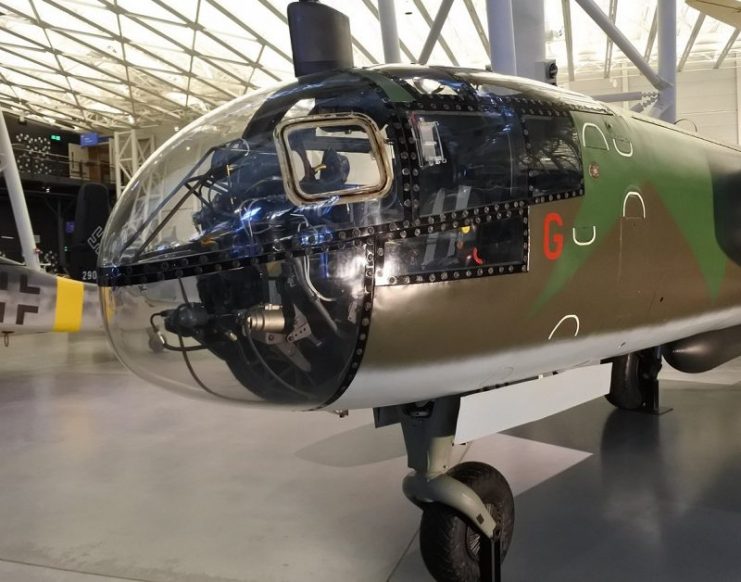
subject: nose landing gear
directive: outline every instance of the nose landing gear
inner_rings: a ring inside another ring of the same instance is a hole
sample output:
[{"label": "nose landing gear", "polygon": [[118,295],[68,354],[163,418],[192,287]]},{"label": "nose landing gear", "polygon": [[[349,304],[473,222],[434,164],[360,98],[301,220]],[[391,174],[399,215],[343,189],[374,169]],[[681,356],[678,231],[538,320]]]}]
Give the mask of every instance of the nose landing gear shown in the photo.
[{"label": "nose landing gear", "polygon": [[423,406],[412,405],[401,407],[399,412],[408,456],[408,463],[413,472],[404,479],[403,488],[405,495],[423,509],[420,536],[420,548],[425,564],[435,580],[449,582],[501,582],[501,564],[510,545],[514,524],[514,502],[512,492],[505,478],[494,468],[482,463],[467,462],[448,469],[458,415],[459,397],[448,397],[429,402]]}]

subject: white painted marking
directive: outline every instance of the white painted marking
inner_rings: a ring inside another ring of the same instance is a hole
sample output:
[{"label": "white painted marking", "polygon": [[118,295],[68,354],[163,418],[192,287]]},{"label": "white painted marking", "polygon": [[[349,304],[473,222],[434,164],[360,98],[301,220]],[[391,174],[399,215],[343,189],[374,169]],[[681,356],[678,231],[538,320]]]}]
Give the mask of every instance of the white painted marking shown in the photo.
[{"label": "white painted marking", "polygon": [[574,334],[574,338],[578,336],[580,329],[580,320],[578,316],[574,314],[570,314],[565,316],[558,322],[549,335],[548,338],[549,342],[552,339],[556,332],[562,324],[569,320],[574,320],[576,323],[576,329]]},{"label": "white painted marking", "polygon": [[645,220],[646,216],[646,207],[645,202],[640,193],[633,191],[627,193],[624,199],[622,216],[626,218],[627,204],[629,199],[633,197],[637,198],[640,202],[642,207],[643,217]]},{"label": "white painted marking", "polygon": [[624,152],[619,148],[617,140],[613,137],[612,139],[615,149],[619,155],[629,158],[633,156],[634,151],[632,141],[626,139],[630,148],[629,152]]},{"label": "white painted marking", "polygon": [[[572,238],[575,244],[579,246],[589,246],[595,242],[597,234],[596,226],[592,226],[592,235],[589,241],[582,241],[578,240],[577,235],[577,228],[572,228]],[[579,227],[582,228],[587,228],[585,227]]]},{"label": "white painted marking", "polygon": [[612,365],[606,364],[573,369],[565,372],[462,397],[455,437],[456,444],[464,443],[544,418],[605,395],[609,393]]},{"label": "white painted marking", "polygon": [[592,128],[598,132],[604,143],[604,149],[608,151],[610,150],[609,145],[607,139],[602,131],[598,125],[588,122],[583,124],[582,131],[582,142],[586,147],[590,147],[594,148],[601,149],[596,146],[587,145],[586,137],[587,129]]}]

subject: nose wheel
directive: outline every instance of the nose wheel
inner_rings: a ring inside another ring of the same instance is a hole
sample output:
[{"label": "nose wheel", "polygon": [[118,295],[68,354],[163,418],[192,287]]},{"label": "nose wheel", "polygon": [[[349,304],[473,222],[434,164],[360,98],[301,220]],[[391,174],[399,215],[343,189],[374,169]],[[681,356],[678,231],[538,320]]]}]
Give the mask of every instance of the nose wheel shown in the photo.
[{"label": "nose wheel", "polygon": [[459,398],[452,397],[439,399],[425,404],[398,407],[407,451],[409,467],[414,471],[404,479],[403,489],[406,496],[423,510],[420,533],[420,547],[425,566],[438,582],[501,582],[501,565],[510,545],[514,524],[514,501],[511,489],[503,475],[491,466],[476,462],[468,462],[449,468],[459,407]]},{"label": "nose wheel", "polygon": [[475,582],[482,580],[501,580],[501,571],[496,571],[496,562],[502,563],[507,553],[512,537],[514,522],[514,499],[508,483],[501,473],[487,464],[476,462],[466,462],[452,468],[447,474],[464,484],[478,495],[497,524],[494,538],[488,538],[466,517],[451,507],[438,503],[431,503],[424,506],[420,532],[420,548],[425,565],[436,580]]}]

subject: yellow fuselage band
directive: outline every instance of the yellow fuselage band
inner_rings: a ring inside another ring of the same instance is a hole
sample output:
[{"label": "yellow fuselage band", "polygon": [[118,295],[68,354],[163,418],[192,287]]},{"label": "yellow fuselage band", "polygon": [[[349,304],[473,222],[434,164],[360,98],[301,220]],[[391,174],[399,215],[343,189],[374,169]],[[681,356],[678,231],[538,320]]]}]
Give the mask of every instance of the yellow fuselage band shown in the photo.
[{"label": "yellow fuselage band", "polygon": [[53,330],[60,332],[74,332],[79,331],[82,321],[84,290],[84,284],[81,282],[60,277],[57,277],[57,289],[56,298],[55,317]]}]

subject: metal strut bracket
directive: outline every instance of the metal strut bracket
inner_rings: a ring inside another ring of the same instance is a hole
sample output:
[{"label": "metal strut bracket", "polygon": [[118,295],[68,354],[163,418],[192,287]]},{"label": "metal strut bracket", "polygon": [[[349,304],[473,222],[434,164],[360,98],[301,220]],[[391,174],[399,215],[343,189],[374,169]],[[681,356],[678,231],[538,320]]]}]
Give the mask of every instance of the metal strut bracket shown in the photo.
[{"label": "metal strut bracket", "polygon": [[408,458],[408,466],[415,471],[404,478],[403,489],[406,496],[416,504],[435,502],[447,505],[457,510],[469,519],[487,538],[493,538],[497,524],[478,495],[466,485],[446,474],[448,470],[455,432],[460,402],[460,397],[447,397],[428,402],[422,406],[414,405],[404,406],[401,412],[401,421]]},{"label": "metal strut bracket", "polygon": [[437,502],[452,507],[468,518],[487,538],[493,538],[497,528],[497,524],[478,495],[466,485],[444,473],[433,476],[413,472],[403,480],[403,493],[413,502],[419,505],[425,503]]},{"label": "metal strut bracket", "polygon": [[673,408],[660,405],[659,386],[659,380],[654,380],[651,388],[647,395],[646,401],[642,407],[637,411],[639,412],[655,416],[661,416],[673,410]]},{"label": "metal strut bracket", "polygon": [[414,471],[403,480],[403,493],[416,505],[435,502],[454,508],[471,521],[482,533],[479,558],[481,582],[501,582],[501,541],[497,535],[498,525],[479,496],[470,488],[447,474],[452,449],[461,397],[447,397],[428,402],[423,405],[411,405],[400,407],[400,416],[408,458],[408,466]]},{"label": "metal strut bracket", "polygon": [[662,366],[661,348],[655,348],[650,357],[646,354],[645,358],[650,361],[650,368],[647,372],[651,378],[651,386],[644,404],[639,410],[639,412],[656,416],[660,416],[674,410],[670,407],[660,406],[660,398],[658,374]]},{"label": "metal strut bracket", "polygon": [[501,542],[499,536],[490,539],[488,544],[486,539],[482,539],[480,544],[479,557],[480,578],[481,582],[502,582],[501,567],[502,560],[501,553]]}]

